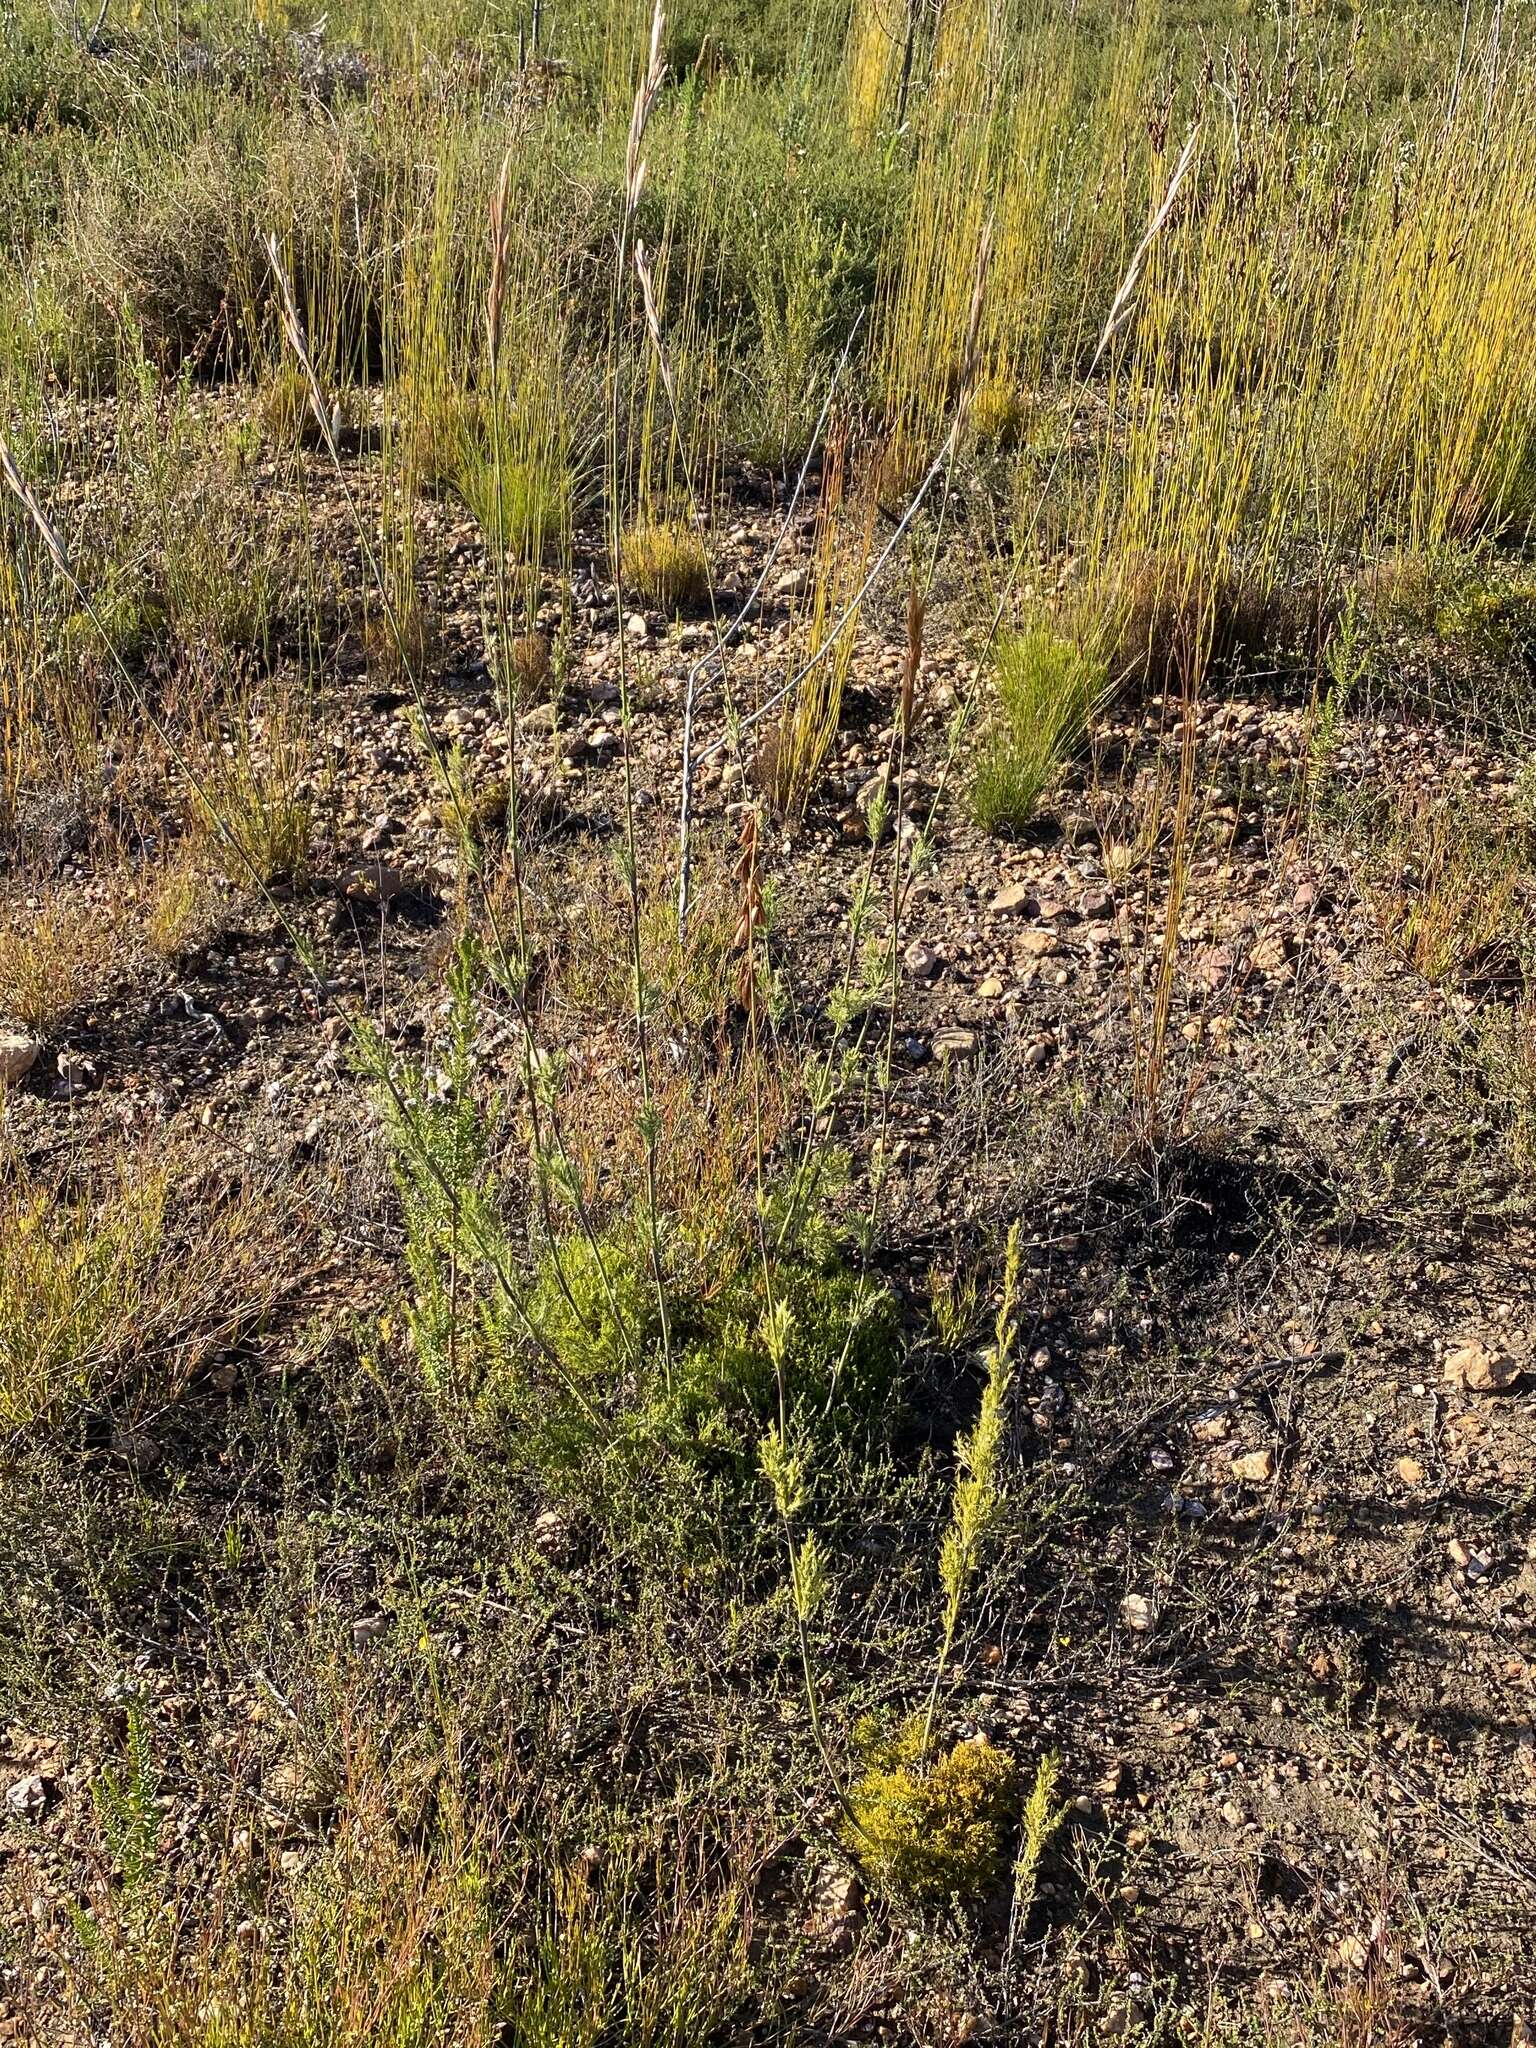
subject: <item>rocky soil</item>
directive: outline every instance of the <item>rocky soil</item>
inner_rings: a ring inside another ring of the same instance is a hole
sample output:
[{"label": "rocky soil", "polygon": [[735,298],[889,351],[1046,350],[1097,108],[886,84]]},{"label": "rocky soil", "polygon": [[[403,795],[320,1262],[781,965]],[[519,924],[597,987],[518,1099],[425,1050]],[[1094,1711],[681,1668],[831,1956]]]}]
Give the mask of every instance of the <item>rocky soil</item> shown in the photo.
[{"label": "rocky soil", "polygon": [[[1313,801],[1317,722],[1304,691],[1226,684],[1193,715],[1162,699],[1115,707],[1025,839],[991,840],[968,821],[951,721],[972,686],[961,597],[936,605],[923,656],[914,741],[889,781],[891,833],[920,831],[927,850],[903,904],[888,1098],[840,1112],[861,1187],[878,1137],[886,1184],[878,1260],[913,1305],[932,1265],[963,1266],[1019,1215],[1029,1282],[1016,1425],[1021,1523],[953,1687],[960,1724],[1063,1757],[1074,1848],[1048,1868],[1028,1946],[1095,1986],[1104,2038],[1155,2012],[1167,1981],[1237,1983],[1255,2001],[1298,1981],[1389,1982],[1414,2038],[1507,2044],[1535,2016],[1529,1958],[1536,1913],[1536,1231],[1501,1092],[1475,1048],[1511,1006],[1507,988],[1428,984],[1396,952],[1365,884],[1358,846]],[[33,1509],[7,1540],[12,1632],[94,1674],[95,1698],[20,1690],[0,1739],[0,1862],[12,1923],[0,2034],[26,2039],[61,1902],[79,1895],[93,1834],[92,1783],[120,1746],[130,1696],[181,1761],[167,1777],[165,1821],[184,1839],[221,1826],[220,1782],[248,1786],[244,1819],[301,1869],[327,1799],[279,1777],[285,1704],[253,1645],[210,1655],[211,1619],[175,1581],[174,1526],[239,1497],[260,1521],[303,1490],[303,1451],[275,1447],[260,1414],[315,1374],[315,1329],[379,1313],[400,1287],[387,1172],[338,1008],[366,1013],[403,1050],[432,1041],[460,880],[457,846],[425,767],[413,700],[351,634],[341,642],[315,729],[315,879],[270,911],[245,894],[181,962],[130,960],[43,1042],[2,1040],[8,1139],[40,1177],[106,1158],[127,1134],[157,1132],[197,1149],[203,1201],[254,1175],[308,1190],[304,1227],[258,1328],[212,1333],[163,1410],[97,1416],[50,1502],[142,1496],[172,1543],[159,1580],[140,1557],[126,1601],[15,1553],[49,1537]],[[477,534],[445,504],[422,513],[439,642],[423,704],[433,732],[486,783],[515,767],[532,825],[530,889],[569,905],[617,847],[628,772],[645,858],[671,863],[678,811],[680,706],[707,628],[631,608],[620,626],[600,574],[580,564],[561,689],[507,723],[482,654]],[[865,622],[838,743],[805,821],[764,826],[772,953],[808,1044],[847,965],[849,906],[869,861],[869,797],[887,776],[903,648],[897,603]],[[808,1825],[796,1913],[845,1998],[846,2038],[964,2040],[987,2028],[977,2011],[902,2010],[896,1930]],[[1509,802],[1518,770],[1506,745],[1404,707],[1344,718],[1325,772],[1336,784]],[[337,1655],[378,1660],[392,1594],[376,1575],[377,1530],[330,1531],[330,1574],[300,1595]],[[712,687],[702,698],[697,839],[706,883],[727,871],[752,790]],[[736,703],[767,693],[783,672],[809,540],[802,523],[730,663]],[[746,594],[775,524],[768,479],[744,475],[711,539],[721,608]],[[888,1613],[879,1560],[900,1528],[872,1529],[841,1627],[844,1658],[921,1620]],[[1186,754],[1199,788],[1182,909],[1168,931],[1169,805]],[[1172,1002],[1156,1145],[1137,1142],[1151,1019],[1164,968]],[[345,583],[351,540],[320,465],[307,484]],[[113,884],[65,834],[54,875],[86,897]],[[582,1032],[563,1045],[575,1086],[610,1050]],[[11,1448],[13,1483],[37,1484],[36,1446]],[[473,1614],[435,1624],[475,1659]],[[491,1027],[487,1054],[512,1066],[516,1034]],[[635,710],[626,736],[618,705],[621,651]],[[294,950],[297,931],[322,965],[318,984]]]}]

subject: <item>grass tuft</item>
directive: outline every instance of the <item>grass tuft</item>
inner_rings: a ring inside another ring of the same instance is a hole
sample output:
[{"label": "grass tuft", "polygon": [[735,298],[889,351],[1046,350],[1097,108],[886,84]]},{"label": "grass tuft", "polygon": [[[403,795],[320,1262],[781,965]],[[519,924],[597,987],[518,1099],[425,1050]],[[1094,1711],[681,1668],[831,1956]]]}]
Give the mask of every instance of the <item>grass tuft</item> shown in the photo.
[{"label": "grass tuft", "polygon": [[1094,712],[1105,696],[1108,678],[1106,666],[1072,642],[1039,627],[1001,637],[993,654],[995,710],[978,749],[971,798],[978,823],[991,832],[1020,832],[1027,826],[1060,768],[1083,737]]},{"label": "grass tuft", "polygon": [[315,815],[309,791],[307,749],[303,724],[287,706],[279,705],[269,715],[240,719],[232,727],[231,736],[210,750],[202,769],[195,805],[196,817],[226,878],[239,887],[301,879],[307,871]]},{"label": "grass tuft", "polygon": [[116,910],[60,888],[50,889],[30,903],[19,901],[0,909],[0,1016],[10,1017],[45,1036],[57,1028],[96,985],[110,974],[120,930]]},{"label": "grass tuft", "polygon": [[124,1172],[96,1205],[65,1202],[15,1171],[0,1195],[0,1425],[14,1429],[46,1419],[89,1387],[102,1367],[135,1348],[156,1286],[156,1270],[165,1235],[168,1180],[163,1168],[136,1174]]},{"label": "grass tuft", "polygon": [[694,532],[679,520],[645,520],[630,527],[623,536],[621,551],[626,584],[643,599],[668,614],[700,605],[708,595],[709,577],[708,559],[702,543]]}]

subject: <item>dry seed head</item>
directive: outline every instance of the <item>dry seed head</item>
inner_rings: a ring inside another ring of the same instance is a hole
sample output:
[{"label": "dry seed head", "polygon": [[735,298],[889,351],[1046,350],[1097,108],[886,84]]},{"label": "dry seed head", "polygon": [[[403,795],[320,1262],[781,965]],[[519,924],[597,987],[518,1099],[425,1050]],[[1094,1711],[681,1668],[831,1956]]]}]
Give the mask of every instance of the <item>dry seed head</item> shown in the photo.
[{"label": "dry seed head", "polygon": [[335,415],[327,409],[298,317],[291,289],[279,252],[276,233],[269,233],[262,244],[278,289],[283,332],[304,374],[310,405],[326,447],[333,460],[337,459]]},{"label": "dry seed head", "polygon": [[647,69],[636,90],[626,150],[625,177],[625,229],[631,224],[637,209],[646,173],[646,165],[641,156],[644,134],[665,76],[666,67],[661,48],[665,21],[665,12],[661,0],[656,0],[652,23]]},{"label": "dry seed head", "polygon": [[489,352],[493,365],[499,352],[509,243],[509,230],[507,212],[513,154],[509,150],[504,158],[491,210],[491,273],[487,297],[487,335]]},{"label": "dry seed head", "polygon": [[1129,317],[1147,254],[1168,218],[1193,158],[1200,131],[1198,122],[1191,130],[1161,201],[1133,255],[1112,303],[1093,358],[1095,364],[1110,342]]},{"label": "dry seed head", "polygon": [[47,551],[62,575],[73,585],[75,580],[63,542],[46,514],[32,489],[23,476],[4,437],[0,435],[0,475],[19,501],[38,532]]},{"label": "dry seed head", "polygon": [[677,401],[667,354],[663,344],[650,266],[643,242],[637,241],[634,250],[634,262],[641,289],[644,313],[648,334],[653,345],[670,404],[676,409]]}]

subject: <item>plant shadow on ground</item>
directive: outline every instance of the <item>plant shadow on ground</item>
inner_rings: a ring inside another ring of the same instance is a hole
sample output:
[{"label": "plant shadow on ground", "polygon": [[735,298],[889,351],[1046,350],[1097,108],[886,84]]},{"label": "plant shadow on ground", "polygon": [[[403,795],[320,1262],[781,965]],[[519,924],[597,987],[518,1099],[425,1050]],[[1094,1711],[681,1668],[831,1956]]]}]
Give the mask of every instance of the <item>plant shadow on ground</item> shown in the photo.
[{"label": "plant shadow on ground", "polygon": [[[1511,1287],[1530,1310],[1530,1222],[1516,1210],[1471,1246],[1422,1155],[1389,1200],[1338,1142],[1269,1120],[1213,1130],[1129,1174],[1123,1167],[1050,1189],[1051,1214],[1071,1213],[1064,1249],[1049,1231],[1039,1266],[1054,1307],[1025,1338],[1034,1365],[1025,1387],[1036,1513],[1066,1503],[1067,1534],[996,1595],[997,1653],[978,1681],[1005,1691],[1012,1673],[1052,1671],[1064,1698],[1054,1723],[1103,1759],[1111,1813],[1147,1785],[1160,1787],[1141,1834],[1173,1823],[1159,1850],[1160,1882],[1183,1855],[1199,1887],[1198,1795],[1169,1792],[1169,1752],[1192,1751],[1191,1788],[1205,1784],[1234,1858],[1280,1853],[1310,1864],[1306,1804],[1253,1798],[1253,1775],[1359,1773],[1367,1840],[1385,1825],[1409,1888],[1437,1884],[1437,1858],[1479,1866],[1520,1891],[1536,1876],[1536,1861],[1506,1802],[1524,1767],[1523,1628],[1516,1619],[1536,1591],[1526,1553],[1536,1525],[1520,1474],[1533,1448],[1524,1403],[1493,1408],[1488,1425],[1499,1430],[1498,1484],[1479,1484],[1450,1430],[1435,1351],[1391,1330],[1393,1290],[1406,1288],[1418,1328],[1445,1328],[1480,1287]],[[1454,1795],[1433,1791],[1435,1757],[1482,1756]],[[1400,1814],[1435,1817],[1430,1840],[1408,1845]],[[1438,1267],[1425,1250],[1458,1239],[1462,1262]],[[1263,1975],[1269,1935],[1253,1937],[1254,1960],[1230,1966]],[[1176,1941],[1160,1961],[1189,1966]]]}]

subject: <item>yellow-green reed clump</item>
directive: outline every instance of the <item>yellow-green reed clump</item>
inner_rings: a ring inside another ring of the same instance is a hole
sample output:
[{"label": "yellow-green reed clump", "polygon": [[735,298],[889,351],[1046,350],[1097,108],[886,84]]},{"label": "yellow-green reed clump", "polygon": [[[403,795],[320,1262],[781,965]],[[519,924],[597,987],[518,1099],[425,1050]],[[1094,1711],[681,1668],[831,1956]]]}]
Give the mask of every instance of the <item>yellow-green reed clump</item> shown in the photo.
[{"label": "yellow-green reed clump", "polygon": [[701,604],[708,595],[709,563],[702,541],[685,519],[663,517],[638,521],[625,532],[620,548],[625,586],[664,612],[671,613]]}]

